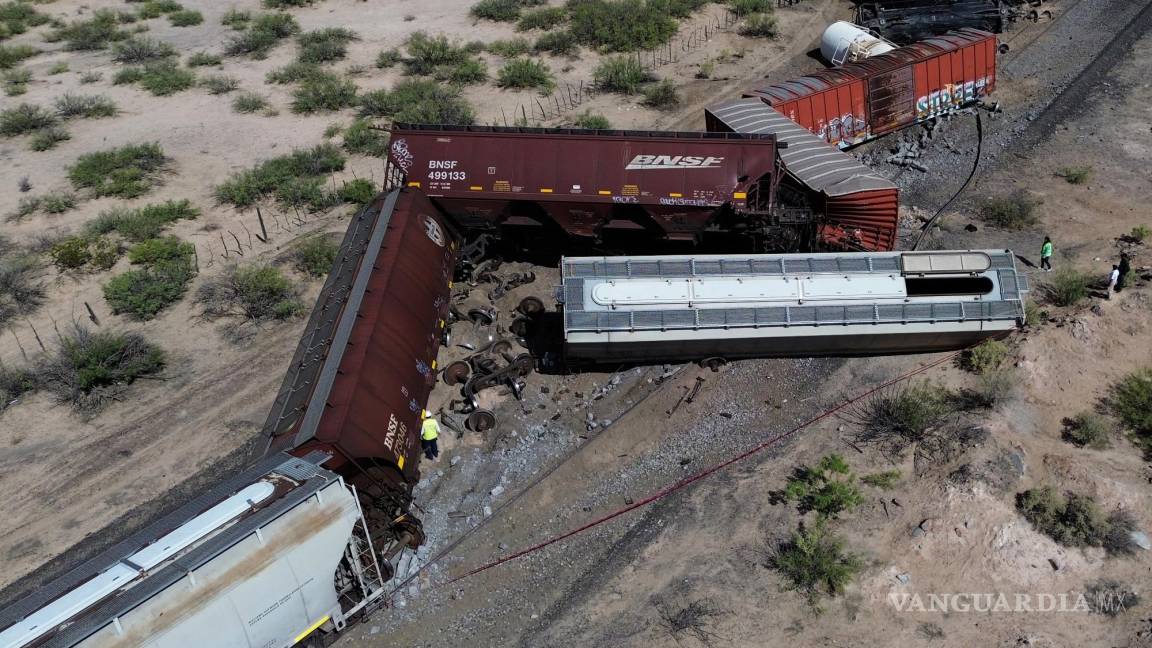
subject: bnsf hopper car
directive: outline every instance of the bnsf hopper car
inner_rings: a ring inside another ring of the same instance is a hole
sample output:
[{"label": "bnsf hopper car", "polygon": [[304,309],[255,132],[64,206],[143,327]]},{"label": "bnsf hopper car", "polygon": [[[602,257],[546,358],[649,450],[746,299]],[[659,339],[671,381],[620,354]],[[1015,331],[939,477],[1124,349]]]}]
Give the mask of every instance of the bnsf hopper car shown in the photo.
[{"label": "bnsf hopper car", "polygon": [[972,28],[995,33],[1002,32],[1007,8],[998,0],[882,0],[878,2],[863,2],[857,5],[856,23],[877,32],[900,45],[904,45],[962,28]]},{"label": "bnsf hopper car", "polygon": [[856,355],[931,351],[960,348],[986,338],[1005,334],[1023,324],[1026,283],[1010,251],[944,251],[919,253],[820,254],[565,258],[562,262],[563,321],[566,353],[571,360],[606,363],[693,360],[715,363],[732,358],[780,355]]},{"label": "bnsf hopper car", "polygon": [[810,228],[810,223],[781,223],[774,208],[775,184],[779,178],[776,140],[770,135],[560,129],[397,125],[391,133],[390,168],[402,173],[406,186],[423,191],[436,205],[467,230],[497,230],[506,238],[518,237],[538,246],[545,235],[558,235],[593,241],[616,234],[663,240],[698,242],[706,232],[741,230],[771,235],[774,230]]},{"label": "bnsf hopper car", "polygon": [[760,99],[790,119],[831,144],[847,147],[972,104],[994,91],[996,80],[997,37],[993,34],[975,29],[960,29],[857,62],[745,93],[745,97]]}]

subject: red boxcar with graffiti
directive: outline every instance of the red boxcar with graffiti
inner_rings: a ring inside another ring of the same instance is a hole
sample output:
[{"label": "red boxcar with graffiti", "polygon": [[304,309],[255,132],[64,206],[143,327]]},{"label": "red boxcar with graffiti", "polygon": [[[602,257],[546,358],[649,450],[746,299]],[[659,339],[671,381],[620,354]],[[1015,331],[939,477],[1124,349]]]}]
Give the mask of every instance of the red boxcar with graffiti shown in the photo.
[{"label": "red boxcar with graffiti", "polygon": [[745,93],[745,97],[759,98],[787,117],[828,142],[843,147],[852,146],[899,129],[972,104],[991,93],[995,88],[998,40],[994,34],[967,28],[912,44],[872,58]]}]

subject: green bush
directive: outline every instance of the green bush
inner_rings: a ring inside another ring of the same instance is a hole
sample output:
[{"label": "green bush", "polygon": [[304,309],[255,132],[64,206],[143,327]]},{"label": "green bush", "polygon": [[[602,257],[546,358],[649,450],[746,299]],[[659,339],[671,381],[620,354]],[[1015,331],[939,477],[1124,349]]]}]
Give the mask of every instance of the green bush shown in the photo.
[{"label": "green bush", "polygon": [[1152,448],[1152,369],[1142,369],[1129,374],[1112,386],[1108,401],[1109,409],[1124,427],[1134,433],[1136,440],[1147,449]]},{"label": "green bush", "polygon": [[992,198],[988,200],[983,209],[983,219],[990,225],[1004,229],[1013,230],[1021,230],[1037,224],[1039,219],[1036,213],[1036,207],[1040,204],[1024,191],[1019,191],[1011,195]]},{"label": "green bush", "polygon": [[89,412],[99,407],[106,399],[102,397],[109,388],[129,384],[142,377],[156,374],[164,368],[166,361],[163,351],[136,333],[115,333],[108,331],[93,332],[78,324],[72,333],[61,338],[59,346],[54,353],[43,361],[37,369],[42,383],[57,395],[59,400],[71,403],[73,407],[83,412]]},{"label": "green bush", "polygon": [[698,10],[708,4],[710,0],[653,0],[653,6],[661,9],[666,13],[677,18],[683,19],[689,17],[693,12]]},{"label": "green bush", "polygon": [[405,44],[405,48],[409,56],[404,61],[406,74],[413,75],[430,75],[439,67],[459,64],[470,58],[470,52],[464,47],[449,41],[447,37],[443,35],[432,37],[423,32],[419,31],[409,36]]},{"label": "green bush", "polygon": [[77,203],[74,195],[67,192],[60,192],[43,196],[40,200],[40,208],[49,214],[60,214],[75,208]]},{"label": "green bush", "polygon": [[244,55],[259,59],[265,58],[270,51],[283,40],[300,32],[300,26],[291,15],[286,13],[273,13],[260,15],[249,22],[246,30],[231,41],[226,48],[226,54],[234,56]]},{"label": "green bush", "polygon": [[858,438],[861,443],[878,443],[889,446],[890,451],[898,454],[908,447],[925,441],[949,421],[953,412],[953,394],[941,387],[926,383],[913,385],[901,385],[877,393],[857,407],[853,417],[863,429]]},{"label": "green bush", "polygon": [[116,12],[106,9],[99,9],[88,20],[74,21],[66,26],[55,30],[50,36],[50,41],[66,41],[66,49],[79,51],[104,49],[111,43],[129,38],[129,33],[119,28],[120,21]]},{"label": "green bush", "polygon": [[733,12],[738,16],[747,16],[753,14],[763,13],[772,11],[774,5],[768,0],[728,0],[728,4]]},{"label": "green bush", "polygon": [[165,14],[172,14],[183,10],[183,6],[178,2],[174,0],[147,0],[140,5],[137,14],[141,19],[153,19]]},{"label": "green bush", "polygon": [[325,28],[301,34],[297,38],[299,49],[297,60],[304,63],[322,63],[339,60],[345,58],[348,44],[358,39],[353,31],[343,28]]},{"label": "green bush", "polygon": [[1064,420],[1064,429],[1061,437],[1068,442],[1078,446],[1096,449],[1102,449],[1109,446],[1112,433],[1112,426],[1108,419],[1100,415],[1088,412]]},{"label": "green bush", "polygon": [[1008,357],[1010,351],[1007,345],[995,339],[988,339],[975,346],[963,351],[958,358],[959,367],[967,371],[978,374],[986,374],[998,369]]},{"label": "green bush", "polygon": [[30,149],[34,151],[41,152],[55,148],[58,144],[71,138],[70,134],[64,129],[57,127],[51,127],[34,132],[29,144]]},{"label": "green bush", "polygon": [[270,9],[282,9],[296,7],[304,7],[312,4],[317,0],[262,0],[263,6]]},{"label": "green bush", "polygon": [[1091,166],[1073,166],[1071,167],[1064,167],[1057,172],[1058,175],[1066,180],[1069,184],[1078,185],[1085,184],[1090,180],[1094,170]]},{"label": "green bush", "polygon": [[66,62],[58,62],[51,67],[48,72],[49,75],[56,75],[68,72],[69,70],[69,64]]},{"label": "green bush", "polygon": [[36,48],[23,44],[14,44],[16,45],[6,46],[0,45],[0,69],[11,69],[24,60],[32,57],[40,52]]},{"label": "green bush", "polygon": [[679,94],[675,85],[672,81],[666,79],[643,89],[642,93],[643,97],[642,103],[646,106],[660,110],[667,110],[679,105],[680,101]]},{"label": "green bush", "polygon": [[90,264],[96,268],[102,270],[108,270],[116,263],[122,253],[122,246],[117,242],[104,237],[98,237],[90,242],[89,249],[91,256]]},{"label": "green bush", "polygon": [[137,83],[156,96],[167,96],[193,87],[196,83],[196,76],[192,71],[180,68],[176,62],[168,60],[145,64],[145,66],[125,68],[119,71],[114,78],[114,84],[120,85],[125,84]]},{"label": "green bush", "polygon": [[69,237],[55,244],[49,252],[54,264],[62,270],[71,270],[80,268],[87,264],[91,258],[88,240],[82,237]]},{"label": "green bush", "polygon": [[743,24],[739,29],[739,33],[745,37],[756,38],[774,38],[778,32],[777,23],[775,15],[760,13],[748,15]]},{"label": "green bush", "polygon": [[154,318],[164,309],[182,299],[194,274],[193,266],[187,259],[160,261],[143,268],[131,270],[112,278],[103,288],[105,299],[114,313],[128,315],[134,319],[147,321]]},{"label": "green bush", "polygon": [[1152,235],[1152,229],[1146,225],[1138,225],[1133,228],[1128,237],[1137,242],[1142,243]]},{"label": "green bush", "polygon": [[183,242],[177,237],[169,235],[164,237],[145,240],[131,247],[128,251],[128,257],[131,263],[150,265],[165,261],[188,260],[194,255],[195,249],[191,243]]},{"label": "green bush", "polygon": [[360,97],[361,116],[391,117],[395,122],[456,125],[469,125],[474,123],[474,114],[471,107],[455,88],[425,80],[407,79],[396,84],[391,91],[381,90],[367,93]]},{"label": "green bush", "polygon": [[506,63],[499,71],[497,81],[498,86],[504,88],[534,88],[545,94],[551,91],[555,84],[549,67],[541,61],[528,59],[515,59]]},{"label": "green bush", "polygon": [[293,90],[292,112],[310,115],[315,112],[339,110],[355,104],[358,88],[352,80],[332,73],[321,72],[301,80],[299,86]]},{"label": "green bush", "polygon": [[21,69],[7,70],[3,72],[3,82],[5,93],[9,96],[17,96],[23,94],[27,91],[27,84],[32,80],[32,73],[26,69],[20,68]]},{"label": "green bush", "polygon": [[357,178],[344,184],[340,192],[340,196],[344,202],[359,205],[363,205],[372,201],[380,191],[373,182],[367,179]]},{"label": "green bush", "polygon": [[37,387],[37,382],[33,372],[25,369],[13,369],[0,365],[0,413],[21,396],[34,391]]},{"label": "green bush", "polygon": [[669,41],[676,32],[678,26],[676,20],[664,11],[659,3],[646,0],[569,0],[568,7],[570,14],[570,29],[578,42],[607,51],[623,52],[654,48]]},{"label": "green bush", "polygon": [[373,128],[372,124],[368,119],[358,118],[351,123],[343,132],[343,147],[345,151],[355,154],[359,154],[383,158],[387,155],[389,137],[386,131]]},{"label": "green bush", "polygon": [[404,59],[397,48],[392,48],[387,50],[382,50],[378,55],[376,59],[376,67],[382,69],[387,69],[392,67],[401,62]]},{"label": "green bush", "polygon": [[576,126],[580,128],[594,130],[607,130],[611,128],[611,124],[607,118],[601,115],[596,115],[587,111],[577,117],[576,122]]},{"label": "green bush", "polygon": [[210,94],[217,95],[229,93],[239,88],[239,82],[236,78],[224,75],[211,75],[203,78],[199,81],[199,86],[205,88]]},{"label": "green bush", "polygon": [[147,193],[157,183],[160,172],[165,168],[169,161],[157,143],[147,143],[81,155],[68,171],[69,178],[76,189],[90,188],[94,196],[115,196],[125,198],[135,198]]},{"label": "green bush", "polygon": [[210,54],[206,52],[198,52],[191,55],[186,63],[190,67],[198,67],[217,66],[222,64],[223,60],[221,56],[216,54]]},{"label": "green bush", "polygon": [[242,208],[247,207],[266,197],[280,193],[289,194],[299,180],[316,179],[344,168],[345,158],[338,148],[331,144],[322,144],[310,149],[297,150],[289,154],[267,160],[253,168],[239,173],[215,189],[217,200]]},{"label": "green bush", "polygon": [[809,603],[815,605],[822,595],[837,596],[862,568],[861,558],[844,551],[843,542],[829,531],[823,519],[818,519],[816,523],[809,527],[802,526],[786,541],[779,543],[771,554],[767,565],[781,572],[788,583],[789,588],[803,593]]},{"label": "green bush", "polygon": [[487,51],[498,56],[505,58],[513,58],[527,53],[531,50],[532,45],[527,39],[520,37],[505,39],[493,41],[485,46]]},{"label": "green bush", "polygon": [[565,9],[561,7],[546,7],[522,14],[515,28],[519,31],[540,30],[549,30],[561,24],[567,20],[567,13]]},{"label": "green bush", "polygon": [[202,307],[205,316],[209,318],[238,317],[246,321],[259,322],[271,320],[282,320],[301,314],[304,310],[296,289],[277,268],[271,266],[251,265],[253,266],[230,267],[223,275],[206,281],[200,287],[196,299]]},{"label": "green bush", "polygon": [[442,66],[436,69],[432,76],[437,80],[458,85],[469,85],[484,82],[488,76],[487,68],[483,61],[471,58],[459,63],[448,66]]},{"label": "green bush", "polygon": [[539,52],[549,52],[558,56],[572,56],[577,52],[578,48],[577,42],[575,37],[569,30],[560,30],[546,33],[538,37],[533,46],[534,51]]},{"label": "green bush", "polygon": [[894,488],[901,478],[901,474],[899,470],[892,470],[863,476],[861,480],[864,484],[878,488],[882,490],[890,490]]},{"label": "green bush", "polygon": [[198,25],[203,22],[203,16],[199,11],[193,10],[182,10],[168,14],[168,18],[171,24],[176,27],[185,27]]},{"label": "green bush", "polygon": [[144,36],[134,36],[113,45],[113,61],[128,64],[141,64],[166,59],[176,55],[176,50],[170,44]]},{"label": "green bush", "polygon": [[308,238],[296,246],[293,252],[293,263],[295,268],[302,273],[315,277],[323,277],[330,272],[340,247],[328,237],[324,235]]},{"label": "green bush", "polygon": [[1074,268],[1064,267],[1053,273],[1049,281],[1040,285],[1040,292],[1047,303],[1057,306],[1074,306],[1080,302],[1088,296],[1088,287],[1093,278],[1089,275]]},{"label": "green bush", "polygon": [[247,91],[249,92],[242,92],[233,99],[232,106],[234,111],[241,113],[250,113],[259,111],[268,107],[268,100],[258,93]]},{"label": "green bush", "polygon": [[476,18],[502,22],[510,22],[515,21],[520,17],[521,7],[519,0],[481,0],[471,7],[470,14]]},{"label": "green bush", "polygon": [[112,117],[118,113],[118,108],[114,101],[105,96],[97,95],[82,95],[67,93],[55,100],[56,111],[65,118],[75,117],[96,118]]},{"label": "green bush", "polygon": [[783,501],[797,502],[801,514],[814,511],[823,517],[836,518],[840,513],[853,509],[861,503],[862,497],[854,482],[855,478],[843,458],[835,453],[822,458],[816,467],[801,466],[795,469],[782,492]]},{"label": "green bush", "polygon": [[1129,535],[1136,525],[1131,516],[1121,510],[1105,517],[1092,497],[1075,493],[1059,494],[1050,485],[1017,494],[1017,509],[1036,529],[1061,544],[1069,546],[1104,546],[1111,554],[1124,554],[1133,552],[1133,544]]},{"label": "green bush", "polygon": [[79,79],[82,84],[90,84],[98,82],[103,78],[103,73],[95,71],[90,71],[81,75]]},{"label": "green bush", "polygon": [[0,135],[11,137],[25,134],[53,126],[58,122],[55,114],[39,106],[25,103],[12,108],[0,111]]},{"label": "green bush", "polygon": [[232,7],[221,17],[221,24],[238,31],[245,29],[252,19],[251,11],[242,10]]},{"label": "green bush", "polygon": [[[39,12],[29,3],[13,1],[0,5],[0,40],[9,35],[23,34],[28,28],[45,24],[52,19],[48,16]],[[0,404],[0,410],[4,406]]]},{"label": "green bush", "polygon": [[269,72],[265,76],[266,83],[283,84],[289,84],[298,82],[316,75],[326,72],[322,67],[314,63],[305,63],[297,61],[275,69]]},{"label": "green bush", "polygon": [[18,316],[30,314],[42,304],[45,295],[44,289],[37,279],[40,268],[40,260],[36,255],[19,250],[8,243],[7,239],[0,237],[0,326],[5,325]]},{"label": "green bush", "polygon": [[200,212],[188,199],[176,201],[167,201],[163,203],[150,204],[136,209],[116,208],[103,212],[86,226],[86,232],[90,235],[99,235],[117,232],[128,241],[142,242],[157,238],[171,224],[179,220],[197,218]]},{"label": "green bush", "polygon": [[606,58],[594,69],[593,76],[596,86],[602,91],[626,94],[633,94],[640,90],[641,85],[651,80],[651,75],[646,71],[641,63],[634,56],[623,55]]}]

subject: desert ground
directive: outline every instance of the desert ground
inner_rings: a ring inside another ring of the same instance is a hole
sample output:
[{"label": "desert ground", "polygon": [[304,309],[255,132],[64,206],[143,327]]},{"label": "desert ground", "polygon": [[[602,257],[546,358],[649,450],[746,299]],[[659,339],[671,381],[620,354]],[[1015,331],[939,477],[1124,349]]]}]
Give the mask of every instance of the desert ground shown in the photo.
[{"label": "desert ground", "polygon": [[[416,491],[429,539],[408,565],[391,604],[337,639],[345,646],[787,645],[791,646],[1151,646],[1148,550],[1114,556],[1098,546],[1065,546],[1039,531],[1017,511],[1016,494],[1042,486],[1089,495],[1103,512],[1126,511],[1140,531],[1152,531],[1148,465],[1143,451],[1117,428],[1104,449],[1079,447],[1063,439],[1064,419],[1105,407],[1113,383],[1152,364],[1148,253],[1128,233],[1152,222],[1144,198],[1150,192],[1152,41],[1148,2],[1047,2],[1053,18],[1013,25],[1002,38],[1011,48],[1000,60],[995,112],[984,112],[979,173],[938,220],[928,244],[940,248],[1010,248],[1035,264],[1045,234],[1056,244],[1055,263],[1102,279],[1123,248],[1133,255],[1136,280],[1109,300],[1098,289],[1072,306],[1052,305],[1040,298],[1049,276],[1030,268],[1038,312],[1026,329],[1007,340],[1003,391],[990,407],[955,412],[939,447],[888,452],[859,442],[859,418],[852,407],[801,429],[748,458],[640,509],[487,571],[450,583],[473,569],[576,528],[785,432],[855,395],[945,356],[740,361],[713,372],[689,364],[531,377],[522,402],[505,393],[484,393],[501,426],[489,434],[443,434],[443,453]],[[308,211],[260,201],[269,239],[262,242],[255,210],[219,201],[216,186],[264,160],[328,141],[329,126],[351,124],[359,108],[293,113],[293,84],[267,83],[265,75],[294,61],[298,46],[286,38],[261,59],[232,55],[195,73],[234,77],[239,88],[219,96],[197,86],[164,97],[112,80],[123,67],[108,50],[76,51],[45,39],[51,24],[3,40],[42,50],[17,64],[32,73],[24,94],[3,98],[3,109],[26,103],[48,107],[66,93],[107,96],[119,107],[116,116],[65,121],[71,138],[46,151],[32,151],[28,134],[0,138],[4,175],[0,214],[19,214],[23,197],[72,192],[77,205],[59,214],[34,213],[0,221],[0,235],[37,258],[44,303],[3,323],[0,360],[6,368],[34,367],[78,321],[90,329],[139,333],[167,353],[164,370],[134,382],[94,411],[78,412],[49,388],[23,393],[0,411],[0,486],[6,490],[0,545],[7,601],[104,544],[113,521],[123,532],[242,463],[260,446],[260,429],[303,327],[303,317],[255,322],[242,340],[230,334],[229,319],[208,319],[194,297],[200,287],[237,265],[273,264],[293,283],[303,304],[311,304],[322,282],[293,265],[294,249],[315,234],[342,232],[355,205]],[[498,88],[491,80],[461,90],[480,124],[570,125],[585,114],[602,115],[616,128],[702,130],[704,107],[755,86],[823,68],[810,53],[827,23],[852,16],[849,2],[808,0],[776,9],[776,38],[743,37],[722,5],[707,4],[680,20],[672,62],[653,57],[652,73],[677,84],[679,103],[660,109],[643,106],[639,97],[588,91],[603,55],[583,48],[574,56],[541,55],[555,77],[554,94]],[[184,198],[201,212],[164,230],[194,245],[198,271],[183,297],[144,322],[110,310],[102,287],[132,264],[124,257],[107,269],[59,269],[43,244],[78,233],[108,210]],[[467,3],[324,0],[288,10],[304,32],[337,26],[355,31],[344,58],[329,64],[366,93],[403,82],[403,66],[377,68],[377,57],[422,30],[461,42],[516,38],[513,25],[470,17]],[[827,522],[860,566],[842,592],[809,600],[769,565],[773,547],[813,516],[775,498],[797,466],[812,466],[829,454],[842,455],[856,476],[900,471],[890,489],[861,485],[862,502]],[[927,173],[884,163],[896,141],[917,139],[917,131],[898,134],[854,151],[903,187],[907,246],[921,223],[956,193],[976,158],[975,117],[952,117],[921,155]],[[1134,594],[1112,615],[1080,610],[1059,613],[899,611],[889,596],[939,593],[1074,594],[1106,581]],[[151,191],[135,198],[97,197],[72,185],[68,170],[84,153],[155,141],[170,159]],[[182,60],[198,52],[222,53],[237,32],[220,21],[231,10],[266,12],[257,2],[188,2],[204,22],[179,28],[163,15],[123,26],[172,45]],[[1035,200],[1036,221],[1011,230],[986,223],[980,206],[1023,189]],[[956,391],[978,389],[983,379],[948,358],[908,382]],[[59,1],[31,6],[66,23],[89,18],[98,8],[133,11],[139,4]],[[383,178],[382,159],[354,151],[328,184]],[[507,312],[525,295],[549,295],[556,269],[536,266],[537,281],[514,290],[496,304]],[[270,106],[254,113],[236,113],[232,97],[247,90],[265,96]],[[504,59],[487,51],[478,55],[494,78]],[[455,397],[445,385],[437,387],[430,410]],[[1077,185],[1063,176],[1072,166],[1089,170]],[[699,383],[693,403],[680,402]]]}]

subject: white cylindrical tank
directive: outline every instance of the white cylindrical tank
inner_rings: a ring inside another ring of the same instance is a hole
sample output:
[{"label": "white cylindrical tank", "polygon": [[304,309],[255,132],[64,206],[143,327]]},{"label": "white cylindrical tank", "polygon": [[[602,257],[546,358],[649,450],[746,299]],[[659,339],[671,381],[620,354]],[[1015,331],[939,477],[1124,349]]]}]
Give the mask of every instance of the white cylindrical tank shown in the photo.
[{"label": "white cylindrical tank", "polygon": [[846,21],[837,21],[829,26],[824,32],[821,39],[821,55],[835,66],[840,66],[847,62],[855,62],[896,49],[896,45],[857,25]]}]

